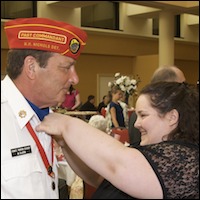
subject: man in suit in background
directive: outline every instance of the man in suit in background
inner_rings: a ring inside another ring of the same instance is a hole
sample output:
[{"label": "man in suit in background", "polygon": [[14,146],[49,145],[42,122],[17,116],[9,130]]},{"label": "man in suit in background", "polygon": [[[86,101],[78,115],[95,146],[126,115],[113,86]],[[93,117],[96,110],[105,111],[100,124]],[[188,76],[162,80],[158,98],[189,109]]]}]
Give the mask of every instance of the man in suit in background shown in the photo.
[{"label": "man in suit in background", "polygon": [[97,109],[99,113],[101,113],[101,109],[106,107],[108,104],[110,100],[111,99],[107,96],[109,95],[104,95],[102,101],[103,102],[100,102]]},{"label": "man in suit in background", "polygon": [[[97,111],[97,109],[95,105],[94,106],[95,100],[95,96],[93,95],[89,95],[87,101],[80,107],[80,111]],[[86,115],[86,119],[89,120],[91,116],[92,115]]]}]

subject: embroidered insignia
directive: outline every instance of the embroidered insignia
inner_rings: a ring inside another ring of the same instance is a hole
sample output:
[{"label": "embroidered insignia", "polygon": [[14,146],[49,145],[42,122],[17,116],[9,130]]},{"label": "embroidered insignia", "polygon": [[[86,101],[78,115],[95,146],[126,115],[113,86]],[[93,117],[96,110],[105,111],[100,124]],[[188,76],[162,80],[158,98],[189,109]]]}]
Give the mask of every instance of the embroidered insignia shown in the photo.
[{"label": "embroidered insignia", "polygon": [[19,113],[19,117],[21,118],[25,118],[27,113],[25,112],[27,111],[21,110]]},{"label": "embroidered insignia", "polygon": [[76,54],[78,51],[80,47],[80,42],[76,39],[75,38],[71,40],[69,45],[70,51],[74,54]]}]

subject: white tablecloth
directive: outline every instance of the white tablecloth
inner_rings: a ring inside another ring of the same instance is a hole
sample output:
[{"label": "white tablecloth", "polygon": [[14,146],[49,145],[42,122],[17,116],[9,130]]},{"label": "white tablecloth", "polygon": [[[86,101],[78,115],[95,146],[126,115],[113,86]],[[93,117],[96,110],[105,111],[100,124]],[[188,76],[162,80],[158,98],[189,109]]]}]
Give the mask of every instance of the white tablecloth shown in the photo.
[{"label": "white tablecloth", "polygon": [[69,165],[67,161],[66,161],[61,148],[54,140],[54,150],[56,154],[58,162],[58,178],[63,179],[67,182],[66,183],[70,188],[70,199],[83,199],[84,190],[83,183],[82,179],[77,175],[75,173]]},{"label": "white tablecloth", "polygon": [[74,172],[66,161],[59,161],[58,164],[58,177],[62,179],[66,180],[67,185],[71,187],[70,191],[70,195],[69,198],[72,199],[83,199],[83,189],[84,191],[83,183],[82,179],[78,176]]},{"label": "white tablecloth", "polygon": [[58,177],[62,179],[66,180],[67,185],[69,186],[73,185],[72,184],[75,180],[76,176],[75,172],[74,172],[66,161],[59,161],[58,164]]}]

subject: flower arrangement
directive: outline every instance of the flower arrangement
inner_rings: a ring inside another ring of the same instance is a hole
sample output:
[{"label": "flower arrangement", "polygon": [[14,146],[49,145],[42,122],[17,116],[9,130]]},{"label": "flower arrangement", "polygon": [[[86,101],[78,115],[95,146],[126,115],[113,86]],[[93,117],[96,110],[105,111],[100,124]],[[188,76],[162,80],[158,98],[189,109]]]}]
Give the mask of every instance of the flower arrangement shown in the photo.
[{"label": "flower arrangement", "polygon": [[131,79],[131,78],[127,76],[122,76],[119,72],[114,74],[116,75],[113,77],[116,79],[112,82],[110,82],[108,83],[108,87],[112,88],[114,85],[118,85],[122,91],[127,93],[129,95],[137,94],[137,86],[140,81],[140,79],[138,75],[137,74],[137,79]]}]

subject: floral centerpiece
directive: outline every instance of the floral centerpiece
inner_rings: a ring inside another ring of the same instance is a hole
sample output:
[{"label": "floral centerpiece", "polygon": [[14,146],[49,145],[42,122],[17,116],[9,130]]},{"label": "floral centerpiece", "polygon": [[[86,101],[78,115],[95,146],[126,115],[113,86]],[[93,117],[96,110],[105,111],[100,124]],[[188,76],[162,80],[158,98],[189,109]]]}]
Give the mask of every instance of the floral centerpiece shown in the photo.
[{"label": "floral centerpiece", "polygon": [[140,81],[140,79],[138,75],[137,74],[137,79],[132,79],[128,76],[124,76],[122,75],[118,72],[119,73],[115,73],[114,78],[115,78],[113,82],[108,82],[108,87],[112,88],[114,85],[118,85],[122,91],[126,93],[128,96],[131,95],[137,95],[137,86]]},{"label": "floral centerpiece", "polygon": [[[118,86],[124,93],[125,94],[125,98],[123,101],[119,101],[120,104],[123,109],[124,120],[127,128],[128,128],[128,121],[129,119],[128,112],[134,110],[134,108],[129,106],[129,97],[134,95],[137,96],[137,87],[139,82],[141,81],[139,76],[137,74],[136,79],[135,79],[128,76],[121,75],[119,72],[114,74],[114,81],[112,81],[108,82],[108,86],[112,91],[112,89],[114,86]],[[107,129],[110,130],[111,130],[112,123],[110,111],[109,113],[109,103],[106,109],[106,110]]]}]

